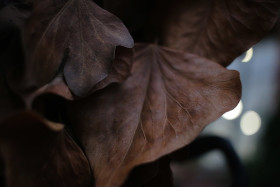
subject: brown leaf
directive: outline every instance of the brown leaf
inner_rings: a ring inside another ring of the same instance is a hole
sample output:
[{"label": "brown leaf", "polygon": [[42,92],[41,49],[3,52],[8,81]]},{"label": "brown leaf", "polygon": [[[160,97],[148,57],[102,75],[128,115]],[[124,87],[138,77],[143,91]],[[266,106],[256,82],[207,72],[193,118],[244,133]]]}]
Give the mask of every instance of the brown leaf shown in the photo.
[{"label": "brown leaf", "polygon": [[24,56],[21,44],[21,30],[25,21],[30,15],[30,10],[24,6],[24,9],[14,6],[10,5],[0,10],[0,36],[1,34],[0,43],[0,77],[0,100],[2,104],[0,107],[0,115],[2,119],[6,118],[8,114],[13,114],[19,109],[26,108],[26,107],[31,109],[33,100],[38,96],[45,93],[53,93],[55,94],[71,100],[73,97],[68,87],[63,79],[62,75],[58,75],[57,77],[47,84],[36,90],[27,90],[24,92],[20,92],[18,87],[18,83],[20,80],[24,62]]},{"label": "brown leaf", "polygon": [[[158,0],[150,1],[146,0],[123,0],[117,3],[111,0],[105,0],[105,8],[114,13],[127,23],[127,28],[142,30],[143,34],[143,41],[156,42],[161,45],[172,48],[182,50],[205,57],[226,66],[235,58],[250,47],[262,39],[274,25],[277,19],[280,7],[280,0],[198,0],[194,1],[188,0]],[[139,7],[141,7],[143,12],[142,17],[146,21],[142,21],[142,25],[136,27],[132,24],[139,19],[136,13],[140,12]],[[127,9],[126,5],[130,1],[130,11],[124,11],[124,7]],[[154,8],[149,11],[148,6]]]},{"label": "brown leaf", "polygon": [[59,76],[57,77],[49,83],[36,90],[20,95],[25,103],[26,108],[31,109],[33,109],[34,100],[41,96],[41,95],[48,94],[52,94],[56,96],[60,96],[64,98],[64,99],[73,100],[74,98],[71,92],[65,82],[61,76]]},{"label": "brown leaf", "polygon": [[[132,54],[125,50],[125,48],[121,47],[117,47],[116,49],[116,53],[117,55],[113,63],[112,62],[112,67],[110,71],[108,76],[102,81],[96,84],[91,90],[92,92],[103,88],[113,82],[121,82],[123,81],[130,75],[131,63],[128,63],[130,58]],[[75,98],[74,97],[65,82],[62,76],[63,75],[59,75],[49,83],[35,90],[29,91],[31,92],[21,93],[21,96],[23,99],[27,108],[31,109],[33,108],[34,100],[35,100],[42,95],[47,94],[52,94],[63,97],[64,98],[68,100],[72,100]]]},{"label": "brown leaf", "polygon": [[[101,81],[94,86],[91,90],[91,92],[101,89],[114,82],[121,82],[123,81],[130,75],[131,63],[128,63],[130,58],[131,58],[132,53],[127,52],[124,47],[117,47],[116,49],[116,53],[117,55],[114,61],[107,77],[102,81]],[[63,97],[64,98],[68,100],[72,100],[75,99],[66,83],[63,78],[62,75],[59,75],[49,83],[36,90],[33,90],[24,94],[21,94],[21,96],[25,102],[27,108],[32,109],[33,101],[42,95],[47,94],[52,94]]]},{"label": "brown leaf", "polygon": [[131,76],[122,83],[110,86],[94,94],[87,98],[69,103],[69,117],[72,127],[83,145],[93,170],[97,186],[120,186],[134,166],[155,160],[162,156],[190,143],[200,132],[205,126],[236,106],[241,96],[241,87],[239,75],[236,71],[227,70],[215,62],[190,54],[159,47],[154,45],[137,44],[133,50],[133,56],[128,60],[132,65]]},{"label": "brown leaf", "polygon": [[81,97],[87,95],[95,85],[107,77],[111,68],[111,64],[114,57],[115,46],[133,47],[133,41],[128,31],[119,19],[113,15],[97,6],[92,0],[59,0],[55,1],[49,0],[35,0],[33,7],[33,13],[26,23],[23,38],[26,53],[25,76],[24,82],[29,89],[34,87],[38,88],[49,82],[59,73],[63,72],[67,84],[72,92],[76,95]]},{"label": "brown leaf", "polygon": [[111,83],[122,82],[130,75],[131,65],[131,64],[129,61],[133,55],[131,50],[127,50],[127,48],[121,47],[117,47],[115,52],[116,54],[114,61],[112,62],[112,66],[107,77],[102,81],[101,81],[94,86],[91,90],[91,92],[92,92],[96,91],[105,87]]},{"label": "brown leaf", "polygon": [[1,126],[0,124],[0,152],[3,157],[5,165],[6,182],[8,187],[36,187],[40,186],[47,187],[53,186],[68,187],[78,187],[76,186],[87,187],[92,186],[92,179],[89,164],[84,154],[78,146],[63,129],[63,125],[46,121],[41,117],[34,113],[28,112],[23,112],[5,121]]}]

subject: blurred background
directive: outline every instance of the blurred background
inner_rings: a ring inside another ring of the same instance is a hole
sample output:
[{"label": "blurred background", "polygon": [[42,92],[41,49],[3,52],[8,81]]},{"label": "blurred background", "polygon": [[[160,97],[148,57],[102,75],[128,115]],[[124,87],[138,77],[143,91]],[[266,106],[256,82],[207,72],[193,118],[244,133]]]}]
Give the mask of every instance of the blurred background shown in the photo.
[{"label": "blurred background", "polygon": [[[239,71],[243,88],[242,89],[242,99],[238,106],[233,110],[223,115],[222,117],[206,127],[201,136],[213,135],[228,139],[232,145],[243,164],[248,175],[250,187],[280,187],[280,99],[280,91],[279,87],[280,83],[280,22],[279,20],[272,32],[265,38],[246,52],[234,60],[228,68]],[[224,155],[218,150],[214,150],[208,152],[200,157],[183,163],[172,163],[172,168],[176,187],[222,187],[231,186],[232,182],[232,177]]]}]

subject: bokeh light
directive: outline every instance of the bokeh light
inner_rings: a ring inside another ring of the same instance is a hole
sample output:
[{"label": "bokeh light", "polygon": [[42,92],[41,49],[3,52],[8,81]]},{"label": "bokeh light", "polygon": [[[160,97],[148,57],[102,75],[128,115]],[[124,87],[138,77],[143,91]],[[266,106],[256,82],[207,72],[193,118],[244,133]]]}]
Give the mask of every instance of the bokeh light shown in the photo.
[{"label": "bokeh light", "polygon": [[243,105],[241,100],[238,105],[232,110],[228,112],[227,112],[221,116],[223,117],[223,118],[227,120],[232,120],[238,118],[241,113],[243,109]]},{"label": "bokeh light", "polygon": [[252,135],[258,132],[261,126],[261,119],[259,115],[259,114],[254,111],[247,111],[242,117],[240,123],[241,130],[243,134],[248,136],[251,135]]},{"label": "bokeh light", "polygon": [[253,55],[253,48],[249,48],[251,49],[247,50],[246,54],[242,61],[242,62],[246,63],[250,61],[252,59]]}]

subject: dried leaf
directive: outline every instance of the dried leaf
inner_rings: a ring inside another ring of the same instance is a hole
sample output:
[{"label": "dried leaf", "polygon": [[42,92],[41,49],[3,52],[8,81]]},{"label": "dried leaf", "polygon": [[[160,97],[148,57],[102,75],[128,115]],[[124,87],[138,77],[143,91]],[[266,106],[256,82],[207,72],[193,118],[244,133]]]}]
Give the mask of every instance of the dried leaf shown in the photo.
[{"label": "dried leaf", "polygon": [[92,92],[96,91],[105,87],[111,83],[122,82],[130,75],[131,65],[131,63],[129,63],[129,60],[132,56],[133,55],[131,50],[127,50],[126,48],[122,47],[117,47],[115,53],[116,51],[116,56],[113,62],[112,63],[112,67],[107,77],[102,81],[96,84],[91,90],[91,92]]},{"label": "dried leaf", "polygon": [[157,159],[162,156],[190,143],[206,125],[221,116],[224,112],[228,111],[236,106],[241,96],[241,88],[239,74],[235,71],[227,70],[215,62],[190,54],[171,50],[153,45],[137,44],[133,50],[133,56],[129,59],[132,64],[131,76],[121,84],[112,85],[94,94],[87,98],[69,103],[69,118],[71,125],[84,148],[93,169],[97,186],[120,186],[134,166]]},{"label": "dried leaf", "polygon": [[1,126],[0,124],[0,152],[2,155],[5,162],[5,169],[7,186],[14,187],[36,187],[40,186],[47,187],[53,186],[70,187],[78,187],[76,186],[87,187],[92,186],[92,179],[89,164],[84,154],[78,146],[63,129],[63,125],[47,121],[36,114],[29,112],[23,112],[5,121]]},{"label": "dried leaf", "polygon": [[[136,0],[132,1],[128,0],[122,0],[117,3],[111,0],[105,0],[105,8],[114,13],[127,23],[127,28],[142,30],[143,35],[142,40],[145,41],[156,42],[161,45],[175,49],[182,50],[205,57],[226,66],[231,63],[231,61],[253,45],[262,39],[274,25],[277,19],[280,7],[280,0],[198,0],[194,1],[186,0],[156,0],[152,1],[144,0]],[[142,18],[146,21],[142,21],[142,25],[136,27],[132,24],[139,19],[136,13],[142,10]],[[125,6],[127,10],[128,1],[130,1],[130,11],[124,11]],[[147,7],[153,7],[152,11]]]},{"label": "dried leaf", "polygon": [[[131,63],[127,63],[131,57],[132,53],[126,52],[125,48],[119,47],[116,48],[116,53],[117,55],[113,63],[112,62],[112,67],[110,71],[108,76],[102,81],[96,84],[91,90],[92,92],[103,88],[113,82],[121,82],[123,81],[130,75]],[[72,100],[75,98],[74,97],[63,79],[62,75],[58,75],[56,78],[49,83],[36,90],[33,90],[29,92],[22,94],[21,95],[21,96],[25,102],[26,107],[32,110],[32,106],[35,99],[41,95],[48,94],[52,94],[60,96],[68,100]]]},{"label": "dried leaf", "polygon": [[35,99],[45,94],[53,94],[56,96],[60,96],[64,98],[64,99],[73,100],[74,98],[74,97],[63,79],[61,78],[63,77],[59,76],[54,79],[54,80],[38,89],[21,95],[21,96],[25,103],[26,108],[30,109],[34,109],[33,106]]},{"label": "dried leaf", "polygon": [[30,7],[26,6],[22,6],[25,4],[20,4],[20,7],[9,5],[1,9],[0,16],[0,36],[1,34],[0,43],[0,60],[1,62],[0,67],[1,67],[0,71],[1,75],[0,80],[0,91],[1,89],[0,98],[1,104],[0,115],[2,119],[8,117],[8,113],[13,115],[15,111],[24,108],[31,108],[33,100],[39,95],[46,93],[53,93],[61,96],[67,99],[73,99],[73,96],[70,91],[63,79],[62,75],[57,77],[49,83],[36,90],[27,90],[23,92],[18,91],[18,82],[20,82],[24,61],[24,56],[21,43],[21,30],[23,26],[25,21],[30,15]]},{"label": "dried leaf", "polygon": [[87,95],[95,85],[107,77],[111,68],[111,64],[114,57],[115,46],[133,47],[133,41],[128,31],[119,19],[113,15],[97,6],[92,0],[56,0],[58,1],[46,0],[42,1],[36,0],[33,6],[33,13],[27,22],[24,31],[23,39],[25,47],[26,56],[25,73],[25,87],[30,88],[38,88],[49,82],[59,73],[63,72],[67,84],[72,92],[76,95],[81,97]]}]

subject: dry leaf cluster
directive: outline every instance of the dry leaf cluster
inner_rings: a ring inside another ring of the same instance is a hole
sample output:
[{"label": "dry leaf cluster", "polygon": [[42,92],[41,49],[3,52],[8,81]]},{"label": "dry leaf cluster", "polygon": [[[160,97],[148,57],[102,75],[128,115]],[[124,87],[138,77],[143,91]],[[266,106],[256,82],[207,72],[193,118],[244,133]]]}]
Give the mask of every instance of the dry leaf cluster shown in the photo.
[{"label": "dry leaf cluster", "polygon": [[[0,67],[0,168],[7,187],[18,187],[57,186],[78,187],[97,186],[102,187],[123,186],[172,186],[172,173],[169,166],[170,158],[161,157],[189,144],[202,130],[205,126],[236,106],[241,96],[241,84],[238,72],[224,68],[235,58],[265,36],[276,22],[280,4],[278,0],[155,0],[105,0],[101,1],[83,0],[16,0],[2,2],[0,12]],[[133,168],[144,163],[144,165],[130,174]]]}]

